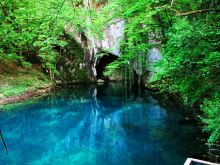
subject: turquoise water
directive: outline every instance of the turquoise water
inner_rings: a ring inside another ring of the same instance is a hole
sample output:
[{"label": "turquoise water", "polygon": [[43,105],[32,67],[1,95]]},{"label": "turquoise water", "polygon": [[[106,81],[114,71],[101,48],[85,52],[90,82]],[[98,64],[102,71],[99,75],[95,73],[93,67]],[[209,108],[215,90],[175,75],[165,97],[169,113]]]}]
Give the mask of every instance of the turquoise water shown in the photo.
[{"label": "turquoise water", "polygon": [[0,164],[5,165],[22,164],[51,165],[146,165],[182,165],[187,157],[196,157],[204,151],[203,145],[197,137],[199,133],[192,124],[183,123],[186,114],[183,114],[181,109],[170,100],[153,95],[148,91],[142,91],[142,95],[136,92],[130,93],[124,88],[122,84],[111,84],[102,86],[89,85],[85,86],[81,85],[59,89],[48,95],[32,101],[26,102],[9,107],[3,107],[0,113],[0,126],[9,152],[7,156],[0,140]]}]

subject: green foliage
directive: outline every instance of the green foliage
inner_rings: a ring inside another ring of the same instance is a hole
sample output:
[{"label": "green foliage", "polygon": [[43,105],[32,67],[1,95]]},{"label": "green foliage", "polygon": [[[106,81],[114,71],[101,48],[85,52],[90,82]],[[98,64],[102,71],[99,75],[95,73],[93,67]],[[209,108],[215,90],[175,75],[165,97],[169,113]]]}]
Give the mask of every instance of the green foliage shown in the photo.
[{"label": "green foliage", "polygon": [[87,25],[84,20],[86,19],[88,13],[85,13],[83,7],[73,8],[79,1],[65,0],[20,0],[4,0],[0,2],[0,59],[17,62],[17,63],[26,67],[30,67],[31,63],[38,63],[47,70],[50,74],[52,79],[56,70],[57,52],[53,49],[56,47],[63,47],[67,44],[62,38],[64,32],[64,28],[67,24],[71,26],[77,31],[83,31]]},{"label": "green foliage", "polygon": [[[155,1],[149,0],[112,0],[105,9],[111,11],[110,19],[121,18],[126,21],[125,36],[125,40],[122,44],[122,55],[117,61],[111,64],[107,68],[106,74],[112,74],[113,71],[121,66],[128,67],[134,60],[142,62],[144,68],[147,60],[143,58],[151,47],[160,47],[164,58],[154,67],[155,71],[154,77],[150,80],[151,84],[155,88],[160,88],[161,91],[170,91],[168,92],[179,94],[186,105],[203,105],[202,109],[206,116],[205,121],[207,125],[206,130],[211,132],[212,134],[209,140],[211,142],[217,141],[219,137],[219,126],[216,124],[219,119],[219,108],[217,98],[213,97],[214,93],[219,93],[220,87],[220,58],[219,47],[220,39],[220,25],[219,21],[220,15],[213,10],[207,11],[204,9],[214,9],[219,10],[219,6],[217,1],[206,0],[192,1],[186,0],[176,1],[172,1],[159,0]],[[152,40],[161,42],[150,42]],[[153,33],[157,35],[152,36]]]},{"label": "green foliage", "polygon": [[173,25],[168,34],[168,41],[164,49],[164,59],[158,64],[161,69],[156,75],[153,80],[161,80],[163,79],[165,83],[163,83],[159,86],[170,91],[180,93],[183,98],[185,103],[189,104],[193,104],[200,101],[209,94],[206,93],[211,93],[218,89],[220,80],[218,76],[219,72],[219,64],[220,54],[217,49],[217,38],[219,38],[220,33],[216,29],[215,25],[211,26],[212,25],[206,23],[202,23],[202,19],[198,20],[192,20],[190,21],[184,18],[176,21],[177,22]]},{"label": "green foliage", "polygon": [[218,143],[220,139],[220,95],[216,93],[211,99],[205,99],[204,103],[201,107],[205,115],[203,119],[203,122],[207,124],[207,126],[204,130],[208,132],[211,132],[211,136],[209,137],[208,142],[211,143],[217,142]]},{"label": "green foliage", "polygon": [[[159,62],[155,68],[156,75],[151,79],[151,83],[164,90],[174,93],[178,93],[183,99],[185,104],[190,105],[202,105],[201,109],[202,109],[206,117],[202,120],[207,124],[205,130],[211,133],[209,140],[209,142],[219,142],[219,115],[220,111],[219,106],[220,80],[220,59],[220,54],[219,50],[220,46],[220,32],[219,30],[220,26],[219,21],[220,15],[212,12],[208,12],[200,14],[190,15],[183,17],[178,17],[173,20],[173,25],[168,30],[166,35],[167,37],[167,41],[163,47],[163,60]],[[199,1],[201,2],[189,8],[189,11],[194,10],[199,10],[204,5],[209,5],[203,1]],[[210,6],[215,2],[213,1]]]},{"label": "green foliage", "polygon": [[29,69],[25,69],[21,67],[17,67],[17,66],[12,64],[8,65],[3,64],[5,63],[0,63],[0,87],[1,85],[0,92],[0,99],[4,98],[8,96],[20,95],[21,94],[28,91],[33,90],[44,87],[48,87],[50,86],[50,82],[47,77],[47,76],[38,70],[33,68]]},{"label": "green foliage", "polygon": [[111,11],[109,16],[111,19],[120,18],[125,20],[126,24],[124,32],[125,32],[125,40],[121,44],[121,55],[118,61],[110,65],[107,69],[106,74],[111,74],[114,70],[121,66],[127,67],[134,62],[138,62],[142,64],[142,68],[146,67],[147,63],[146,62],[146,56],[150,48],[160,45],[160,42],[150,42],[153,41],[159,41],[163,39],[164,31],[169,25],[170,21],[167,11],[167,2],[162,0],[158,1],[140,0],[126,0],[126,4],[124,0],[112,0],[109,5],[103,9]]}]

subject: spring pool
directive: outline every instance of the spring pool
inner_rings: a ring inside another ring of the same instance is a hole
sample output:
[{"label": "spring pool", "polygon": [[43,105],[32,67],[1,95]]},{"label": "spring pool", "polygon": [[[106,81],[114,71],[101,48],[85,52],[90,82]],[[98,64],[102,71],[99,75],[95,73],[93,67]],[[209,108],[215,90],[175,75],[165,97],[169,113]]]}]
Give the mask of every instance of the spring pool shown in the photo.
[{"label": "spring pool", "polygon": [[78,85],[70,87],[61,88],[45,96],[20,103],[2,107],[0,113],[0,126],[9,152],[7,156],[2,143],[0,140],[0,164],[5,165],[21,164],[46,165],[116,165],[182,165],[188,156],[194,158],[205,153],[204,145],[198,137],[199,132],[194,124],[183,123],[186,115],[179,106],[175,105],[171,100],[152,95],[150,91],[134,92],[130,92],[121,83],[113,83],[113,84],[97,86],[95,85]]}]

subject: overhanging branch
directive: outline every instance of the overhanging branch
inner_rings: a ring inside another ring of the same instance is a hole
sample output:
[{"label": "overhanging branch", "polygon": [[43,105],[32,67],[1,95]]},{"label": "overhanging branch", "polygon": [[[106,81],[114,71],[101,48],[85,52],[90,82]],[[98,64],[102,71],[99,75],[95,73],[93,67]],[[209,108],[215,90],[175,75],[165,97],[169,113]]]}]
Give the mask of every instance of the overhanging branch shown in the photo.
[{"label": "overhanging branch", "polygon": [[192,11],[181,13],[180,14],[178,11],[177,16],[184,16],[193,14],[197,14],[200,13],[213,11],[220,12],[220,9],[201,9],[203,10],[198,10]]}]

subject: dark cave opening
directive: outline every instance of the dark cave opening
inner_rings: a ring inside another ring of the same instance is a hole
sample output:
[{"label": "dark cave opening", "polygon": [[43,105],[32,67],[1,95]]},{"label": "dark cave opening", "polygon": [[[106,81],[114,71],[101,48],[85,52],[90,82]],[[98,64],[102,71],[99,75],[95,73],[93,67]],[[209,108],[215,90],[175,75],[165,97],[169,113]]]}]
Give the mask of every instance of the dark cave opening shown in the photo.
[{"label": "dark cave opening", "polygon": [[97,75],[97,79],[109,80],[108,76],[105,76],[104,73],[106,66],[107,66],[111,63],[118,59],[118,57],[114,55],[109,53],[109,54],[102,56],[99,60],[96,66]]}]

